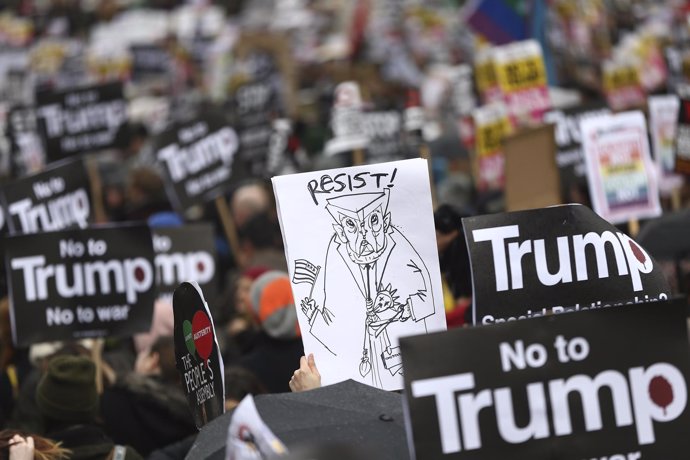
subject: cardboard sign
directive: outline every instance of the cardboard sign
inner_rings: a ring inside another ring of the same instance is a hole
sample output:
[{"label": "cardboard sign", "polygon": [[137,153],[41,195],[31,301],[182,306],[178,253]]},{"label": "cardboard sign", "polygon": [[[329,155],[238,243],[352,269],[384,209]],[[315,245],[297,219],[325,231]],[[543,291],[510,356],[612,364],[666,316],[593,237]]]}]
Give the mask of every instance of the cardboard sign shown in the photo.
[{"label": "cardboard sign", "polygon": [[166,189],[170,200],[177,210],[183,211],[195,204],[202,204],[224,193],[231,185],[230,181],[237,168],[236,154],[239,146],[236,133],[224,120],[214,117],[207,117],[186,123],[177,123],[160,135],[156,141],[157,160],[163,170],[166,181]]},{"label": "cardboard sign", "polygon": [[640,79],[639,69],[632,63],[609,61],[604,62],[602,70],[602,83],[605,96],[609,107],[614,111],[618,111],[641,107],[645,105],[646,97]]},{"label": "cardboard sign", "polygon": [[641,112],[627,112],[582,120],[581,126],[590,194],[595,212],[612,223],[617,224],[633,219],[641,219],[659,216],[662,212],[659,199],[658,185],[650,152],[645,118]]},{"label": "cardboard sign", "polygon": [[670,289],[661,270],[643,248],[586,207],[579,205],[567,205],[527,211],[479,216],[463,219],[473,275],[473,320],[475,324],[490,324],[544,315],[550,312],[559,313],[572,309],[598,308],[609,303],[637,303],[669,298]]},{"label": "cardboard sign", "polygon": [[506,107],[501,103],[495,103],[477,108],[473,114],[475,129],[475,138],[476,146],[475,151],[477,172],[477,189],[481,191],[503,189],[505,182],[503,143],[505,137],[512,133],[512,125]]},{"label": "cardboard sign", "polygon": [[197,428],[201,429],[205,424],[224,413],[225,407],[224,365],[215,333],[215,329],[210,311],[199,285],[194,282],[184,282],[175,291],[173,297],[175,354],[177,363],[177,368],[181,375],[182,384]]},{"label": "cardboard sign", "polygon": [[690,98],[683,96],[680,101],[680,109],[678,115],[678,121],[676,137],[675,150],[676,154],[675,161],[675,171],[685,175],[690,175]]},{"label": "cardboard sign", "polygon": [[675,165],[675,151],[674,147],[678,123],[678,117],[680,106],[680,99],[674,95],[664,95],[662,96],[652,96],[648,98],[649,122],[655,161],[659,179],[659,188],[661,193],[666,196],[670,195],[673,190],[683,186],[683,177],[674,173]]},{"label": "cardboard sign", "polygon": [[123,94],[122,84],[119,82],[62,91],[39,91],[36,95],[36,113],[39,131],[43,139],[50,163],[72,155],[125,146],[127,139],[126,133],[123,128],[127,121],[127,102]]},{"label": "cardboard sign", "polygon": [[586,189],[587,185],[587,174],[584,153],[582,149],[582,138],[580,130],[580,122],[587,118],[610,114],[610,110],[602,103],[565,110],[551,110],[544,115],[544,123],[555,123],[555,139],[557,147],[556,158],[556,163],[559,169],[563,197],[569,196],[569,191],[573,186]]},{"label": "cardboard sign", "polygon": [[155,274],[151,233],[145,224],[120,224],[106,227],[12,236],[5,240],[6,266],[9,276],[12,330],[15,345],[24,346],[43,341],[79,339],[89,337],[125,336],[150,330],[155,294]]},{"label": "cardboard sign", "polygon": [[427,164],[425,160],[415,159],[396,162],[276,177],[273,182],[292,286],[306,353],[314,353],[324,385],[350,379],[388,390],[402,389],[401,364],[397,337],[440,330],[446,327],[431,201]]},{"label": "cardboard sign", "polygon": [[409,415],[406,419],[414,446],[413,459],[497,459],[628,460],[657,459],[680,460],[686,458],[690,442],[685,430],[690,422],[688,403],[688,383],[690,374],[684,302],[651,304],[610,308],[485,327],[456,329],[443,333],[401,339],[405,371],[405,391]]},{"label": "cardboard sign", "polygon": [[522,131],[506,139],[503,150],[505,158],[505,188],[506,210],[513,211],[550,206],[561,203],[561,192],[559,171],[555,161],[555,152],[554,125],[547,125],[542,127]]},{"label": "cardboard sign", "polygon": [[35,233],[79,228],[84,229],[93,221],[88,173],[81,159],[72,159],[53,166],[41,173],[18,180],[4,186],[1,192],[3,206],[7,214],[9,229],[12,234],[25,233]]},{"label": "cardboard sign", "polygon": [[214,242],[214,231],[211,224],[199,224],[180,227],[160,228],[152,229],[157,277],[158,294],[162,297],[170,297],[179,284],[185,281],[195,281],[212,299],[216,294],[217,289],[216,268],[216,248]]},{"label": "cardboard sign", "polygon": [[535,40],[525,40],[494,48],[493,53],[497,79],[506,105],[511,115],[519,120],[526,118],[533,121],[540,122],[544,112],[550,108],[551,104],[548,91],[544,61],[540,44]]}]

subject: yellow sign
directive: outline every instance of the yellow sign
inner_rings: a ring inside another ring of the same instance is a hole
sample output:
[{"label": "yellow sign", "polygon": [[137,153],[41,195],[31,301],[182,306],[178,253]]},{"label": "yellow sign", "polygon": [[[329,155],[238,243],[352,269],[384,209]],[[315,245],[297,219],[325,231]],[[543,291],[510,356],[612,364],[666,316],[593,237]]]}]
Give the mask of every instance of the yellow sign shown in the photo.
[{"label": "yellow sign", "polygon": [[508,93],[521,91],[530,88],[546,86],[546,73],[543,61],[540,56],[535,56],[519,59],[499,65],[496,70],[499,83],[504,92]]},{"label": "yellow sign", "polygon": [[605,92],[608,92],[631,86],[640,86],[640,78],[638,69],[633,66],[617,66],[617,67],[604,68],[603,79],[603,85]]},{"label": "yellow sign", "polygon": [[506,136],[510,134],[511,130],[510,122],[507,117],[483,125],[477,126],[476,133],[476,152],[478,157],[492,155],[501,150],[503,141]]}]

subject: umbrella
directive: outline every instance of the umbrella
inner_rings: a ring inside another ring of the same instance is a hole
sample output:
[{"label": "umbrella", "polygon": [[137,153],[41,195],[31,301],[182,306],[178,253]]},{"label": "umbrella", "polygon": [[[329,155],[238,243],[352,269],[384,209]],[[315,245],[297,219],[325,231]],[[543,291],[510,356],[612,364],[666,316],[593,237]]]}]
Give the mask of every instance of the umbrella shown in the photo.
[{"label": "umbrella", "polygon": [[648,222],[643,226],[636,239],[653,257],[660,259],[670,259],[672,260],[684,257],[690,250],[690,218],[690,210],[683,210],[683,211],[667,214]]},{"label": "umbrella", "polygon": [[684,258],[690,253],[690,218],[690,210],[682,210],[682,211],[666,214],[645,224],[636,238],[640,245],[655,258],[665,260],[670,260],[674,262],[679,292],[687,292],[680,262]]},{"label": "umbrella", "polygon": [[[404,422],[402,397],[396,393],[391,393],[349,380],[340,383],[305,392],[262,395],[255,397],[256,407],[264,421],[278,438],[290,449],[313,444],[344,444],[362,447],[371,453],[371,458],[397,460],[405,460],[409,458]],[[232,411],[212,421],[202,429],[186,458],[191,459],[224,459],[226,438]]]}]

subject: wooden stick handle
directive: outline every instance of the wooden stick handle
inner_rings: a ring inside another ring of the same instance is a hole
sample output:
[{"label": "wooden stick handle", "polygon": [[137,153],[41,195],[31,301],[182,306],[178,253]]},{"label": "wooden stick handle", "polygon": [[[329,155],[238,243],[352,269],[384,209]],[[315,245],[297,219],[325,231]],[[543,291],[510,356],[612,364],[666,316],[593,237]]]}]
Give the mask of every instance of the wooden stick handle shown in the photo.
[{"label": "wooden stick handle", "polygon": [[224,232],[238,267],[242,268],[243,263],[240,257],[240,247],[237,229],[231,214],[226,200],[223,196],[219,196],[215,200],[216,207]]}]

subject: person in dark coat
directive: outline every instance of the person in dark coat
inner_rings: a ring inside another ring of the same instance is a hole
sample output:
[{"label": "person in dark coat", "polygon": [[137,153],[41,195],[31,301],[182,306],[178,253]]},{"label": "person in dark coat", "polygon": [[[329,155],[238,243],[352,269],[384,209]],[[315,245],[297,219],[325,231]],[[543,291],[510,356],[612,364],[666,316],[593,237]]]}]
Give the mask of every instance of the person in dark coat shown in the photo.
[{"label": "person in dark coat", "polygon": [[300,359],[304,352],[289,278],[286,273],[277,271],[269,271],[256,279],[251,288],[250,295],[253,311],[259,322],[261,329],[252,352],[242,358],[238,364],[253,373],[270,393],[290,392],[289,382],[295,369],[299,367]]},{"label": "person in dark coat", "polygon": [[72,451],[71,460],[105,460],[116,449],[122,450],[128,460],[142,458],[134,449],[116,445],[96,422],[99,411],[99,398],[96,386],[96,366],[89,358],[77,356],[57,356],[50,361],[47,371],[41,379],[36,390],[36,402],[39,412],[43,419],[47,437],[61,443],[61,446]]},{"label": "person in dark coat", "polygon": [[143,455],[148,456],[151,452],[187,437],[197,432],[187,401],[182,389],[175,363],[174,345],[173,338],[169,336],[162,336],[155,341],[150,350],[143,351],[138,358],[135,371],[128,374],[121,378],[111,387],[105,390],[102,396],[101,409],[107,433],[117,442],[130,445]]}]

